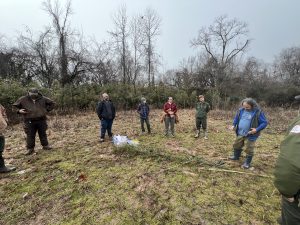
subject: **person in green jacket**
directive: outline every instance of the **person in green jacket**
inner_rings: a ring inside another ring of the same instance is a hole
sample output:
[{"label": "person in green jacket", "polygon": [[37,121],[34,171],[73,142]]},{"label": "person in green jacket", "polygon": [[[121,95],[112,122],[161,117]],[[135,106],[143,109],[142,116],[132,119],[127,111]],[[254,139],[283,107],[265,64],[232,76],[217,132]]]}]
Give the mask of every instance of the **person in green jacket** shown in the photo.
[{"label": "person in green jacket", "polygon": [[[280,153],[276,163],[274,175],[275,175],[274,183],[276,187],[282,195],[281,209],[281,217],[278,222],[284,225],[293,225],[300,224],[300,163],[300,116],[298,116],[288,127],[286,136],[281,143],[280,148]],[[294,98],[300,103],[300,95],[299,95]]]},{"label": "person in green jacket", "polygon": [[203,95],[199,95],[198,98],[199,98],[197,102],[195,107],[196,109],[196,131],[195,138],[198,138],[200,135],[201,126],[204,132],[204,139],[208,139],[207,134],[207,114],[210,110],[210,106],[206,101],[205,103],[205,99]]}]

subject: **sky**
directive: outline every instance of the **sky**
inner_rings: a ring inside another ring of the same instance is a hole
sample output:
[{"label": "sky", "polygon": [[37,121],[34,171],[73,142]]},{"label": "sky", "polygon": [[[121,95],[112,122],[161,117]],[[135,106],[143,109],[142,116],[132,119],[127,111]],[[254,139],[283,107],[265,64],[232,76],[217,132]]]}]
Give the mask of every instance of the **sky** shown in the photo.
[{"label": "sky", "polygon": [[[249,32],[249,37],[252,41],[249,49],[244,57],[255,57],[267,63],[271,63],[278,54],[285,48],[300,46],[300,21],[299,17],[300,1],[296,0],[193,0],[78,0],[73,0],[72,5],[73,13],[71,17],[71,27],[80,30],[87,37],[93,37],[100,42],[109,39],[108,31],[114,28],[112,17],[121,5],[126,5],[127,11],[129,17],[143,13],[146,8],[150,7],[156,11],[162,20],[161,29],[161,33],[157,40],[157,51],[161,56],[163,70],[178,68],[181,61],[190,56],[196,55],[197,49],[190,47],[190,41],[197,36],[198,32],[202,27],[211,25],[216,18],[222,15],[226,15],[230,18],[235,18],[248,24]],[[42,10],[42,0],[0,0],[0,35],[5,35],[10,42],[14,42],[15,38],[28,27],[34,32],[42,31],[45,26],[51,24],[51,20],[44,10]],[[59,0],[64,5],[65,0]]]}]

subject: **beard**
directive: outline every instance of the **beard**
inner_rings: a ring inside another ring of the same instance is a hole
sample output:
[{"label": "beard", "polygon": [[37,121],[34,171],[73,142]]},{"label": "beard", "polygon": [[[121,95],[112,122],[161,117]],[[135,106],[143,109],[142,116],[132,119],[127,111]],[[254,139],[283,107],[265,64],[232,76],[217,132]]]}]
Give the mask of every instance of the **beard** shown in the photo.
[{"label": "beard", "polygon": [[38,98],[38,94],[30,94],[30,97],[34,100],[36,100]]}]

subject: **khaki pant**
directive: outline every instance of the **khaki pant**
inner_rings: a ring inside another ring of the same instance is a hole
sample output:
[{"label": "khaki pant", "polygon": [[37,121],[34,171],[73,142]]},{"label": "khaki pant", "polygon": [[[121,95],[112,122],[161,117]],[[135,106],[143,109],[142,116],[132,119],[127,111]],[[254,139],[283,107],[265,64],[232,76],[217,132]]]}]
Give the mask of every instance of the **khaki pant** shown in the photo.
[{"label": "khaki pant", "polygon": [[253,156],[254,154],[255,141],[250,141],[247,137],[241,136],[237,136],[235,141],[233,145],[233,149],[240,150],[244,147],[245,144],[246,146],[245,151],[247,155]]}]

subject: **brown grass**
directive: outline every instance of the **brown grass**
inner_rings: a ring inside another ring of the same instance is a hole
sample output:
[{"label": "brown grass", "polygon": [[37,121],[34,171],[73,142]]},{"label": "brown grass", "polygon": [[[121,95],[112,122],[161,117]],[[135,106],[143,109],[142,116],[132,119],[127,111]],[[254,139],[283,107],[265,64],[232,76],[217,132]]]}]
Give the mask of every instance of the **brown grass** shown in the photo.
[{"label": "brown grass", "polygon": [[[271,125],[265,130],[257,143],[252,170],[246,171],[240,168],[242,161],[234,162],[227,160],[232,151],[231,146],[235,136],[227,127],[231,122],[234,112],[218,111],[210,111],[208,120],[209,132],[209,140],[194,139],[194,110],[180,110],[179,115],[180,122],[176,126],[176,138],[163,138],[164,125],[160,123],[161,111],[155,109],[151,114],[152,135],[141,135],[138,115],[133,111],[119,112],[113,126],[113,133],[140,140],[140,145],[136,147],[127,146],[118,148],[108,141],[99,144],[99,127],[97,115],[89,112],[63,116],[52,116],[49,121],[49,141],[55,147],[52,152],[42,151],[37,138],[37,154],[30,156],[23,156],[25,140],[21,124],[10,127],[6,134],[6,149],[5,153],[6,163],[16,165],[18,169],[14,174],[0,174],[0,224],[199,224],[274,224],[280,213],[280,197],[273,184],[272,175],[283,133],[292,117],[296,116],[298,112],[279,109],[266,109],[266,113]],[[25,170],[23,174],[17,173]]]}]

